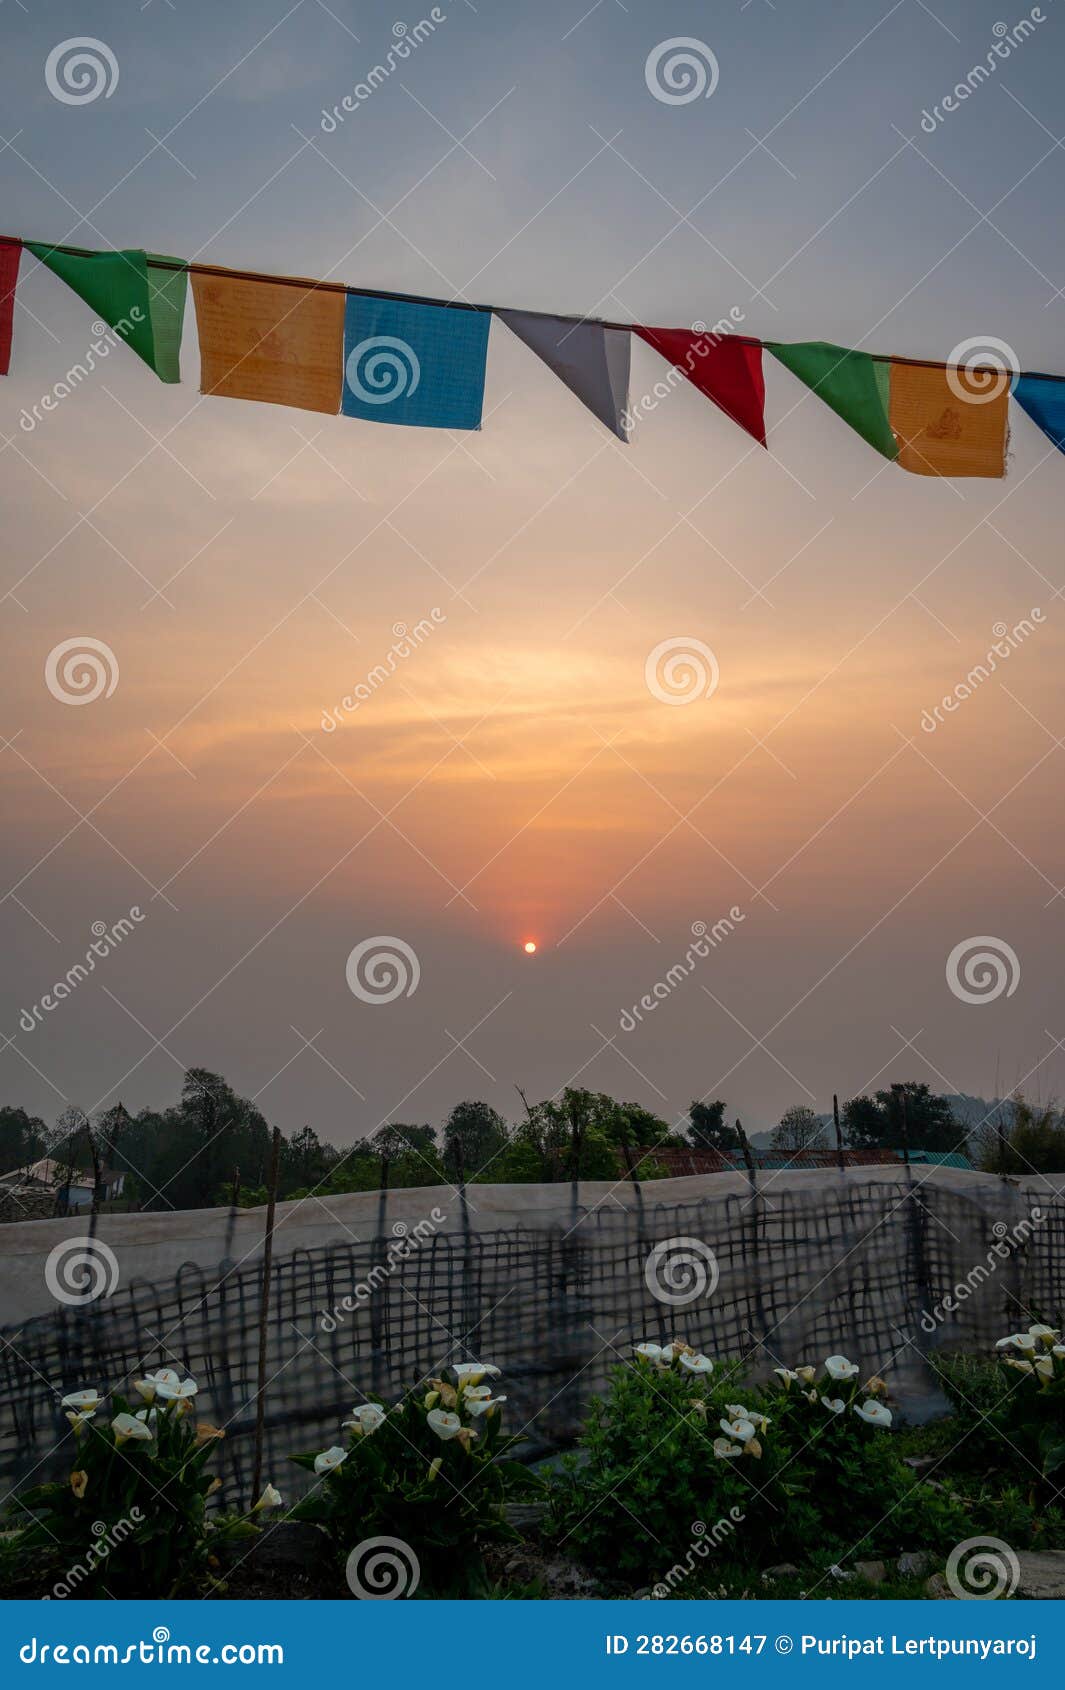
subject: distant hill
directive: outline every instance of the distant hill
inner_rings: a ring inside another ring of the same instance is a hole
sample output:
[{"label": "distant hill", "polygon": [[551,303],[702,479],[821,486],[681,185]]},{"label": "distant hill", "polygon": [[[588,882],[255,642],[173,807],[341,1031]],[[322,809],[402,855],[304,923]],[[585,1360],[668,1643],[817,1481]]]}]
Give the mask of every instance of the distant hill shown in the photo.
[{"label": "distant hill", "polygon": [[971,1131],[984,1124],[997,1124],[1000,1120],[1008,1125],[1012,1122],[1014,1107],[1010,1099],[986,1099],[965,1094],[944,1094],[956,1120]]}]

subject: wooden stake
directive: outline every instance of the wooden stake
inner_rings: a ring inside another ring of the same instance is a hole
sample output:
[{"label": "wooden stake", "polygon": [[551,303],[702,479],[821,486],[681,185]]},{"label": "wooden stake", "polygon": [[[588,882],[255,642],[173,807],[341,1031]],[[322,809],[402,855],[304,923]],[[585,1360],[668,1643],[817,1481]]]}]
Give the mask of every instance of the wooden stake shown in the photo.
[{"label": "wooden stake", "polygon": [[280,1158],[281,1128],[275,1127],[273,1131],[269,1170],[266,1228],[264,1241],[259,1321],[259,1338],[254,1456],[250,1507],[258,1499],[262,1488],[262,1464],[264,1433],[268,1321],[271,1281],[273,1238]]}]

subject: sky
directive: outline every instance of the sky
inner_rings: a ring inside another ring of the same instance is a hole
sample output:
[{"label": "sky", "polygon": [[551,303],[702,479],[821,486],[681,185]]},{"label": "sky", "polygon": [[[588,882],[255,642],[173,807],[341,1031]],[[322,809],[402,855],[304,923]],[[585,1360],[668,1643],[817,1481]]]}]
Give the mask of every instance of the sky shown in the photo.
[{"label": "sky", "polygon": [[[767,453],[688,385],[656,403],[622,447],[497,319],[491,326],[482,431],[395,428],[201,395],[193,306],[188,304],[180,386],[164,386],[121,347],[30,430],[21,420],[89,345],[90,312],[54,275],[23,257],[11,373],[0,385],[3,510],[0,1098],[53,1119],[64,1106],[162,1105],[191,1064],[219,1070],[271,1120],[346,1144],[388,1120],[438,1122],[459,1098],[483,1097],[507,1115],[572,1083],[638,1100],[673,1121],[693,1098],[723,1098],[749,1129],[905,1077],[951,1092],[1065,1091],[1059,975],[1063,933],[1061,456],[1015,406],[1006,480],[938,482],[891,468],[767,355]],[[7,3],[0,14],[0,232],[150,252],[443,297],[683,326],[732,314],[745,333],[945,359],[962,343],[1004,343],[1023,368],[1065,371],[1065,152],[1057,136],[1065,11],[1044,0],[1036,27],[956,111],[929,115],[1020,17],[994,0],[688,3],[450,0],[405,61],[332,130],[323,120],[425,11],[330,0]],[[54,97],[44,71],[53,47],[80,35],[105,45],[110,92],[77,104]],[[671,104],[651,92],[647,60],[674,39],[691,38],[717,79],[709,95]],[[102,695],[72,707],[46,681],[56,646],[88,639],[106,646]],[[415,650],[329,733],[322,718],[387,658],[400,629],[421,628]],[[953,713],[933,709],[1024,618],[1009,654]],[[123,919],[90,976],[48,1010],[43,996]],[[686,702],[665,696],[655,652],[693,653]],[[666,366],[635,342],[631,394],[649,395]],[[369,986],[348,959],[362,945],[372,961]]]}]

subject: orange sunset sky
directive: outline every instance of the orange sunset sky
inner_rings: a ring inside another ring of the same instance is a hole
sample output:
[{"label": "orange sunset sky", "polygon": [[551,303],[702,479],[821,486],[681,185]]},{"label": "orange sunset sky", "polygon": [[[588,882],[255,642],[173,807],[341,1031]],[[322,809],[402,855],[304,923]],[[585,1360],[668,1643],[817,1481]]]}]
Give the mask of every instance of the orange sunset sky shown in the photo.
[{"label": "orange sunset sky", "polygon": [[[179,387],[163,387],[123,349],[32,431],[18,420],[84,350],[90,316],[52,275],[24,261],[12,372],[2,385],[4,740],[2,1100],[40,1111],[165,1101],[190,1063],[218,1069],[288,1131],[306,1121],[340,1144],[389,1119],[436,1120],[461,1096],[482,1096],[503,1111],[574,1082],[638,1099],[672,1120],[697,1095],[722,1096],[757,1131],[787,1107],[913,1077],[947,1091],[1060,1093],[1065,1081],[1060,973],[1063,928],[1061,456],[1016,407],[1007,480],[937,483],[892,469],[767,355],[767,453],[689,387],[670,393],[621,447],[497,320],[491,328],[483,431],[454,436],[201,397],[191,299]],[[124,23],[114,97],[77,109],[51,100],[40,69],[53,40],[94,26],[72,7],[1,19],[9,149],[0,153],[1,227],[13,235],[154,250],[453,297],[683,325],[740,308],[746,332],[943,357],[968,336],[1001,337],[1026,368],[1065,370],[1065,240],[1057,217],[1065,160],[1039,126],[1056,122],[1056,76],[1034,41],[935,136],[921,132],[921,113],[987,49],[995,6],[942,2],[946,31],[916,6],[809,4],[802,23],[771,9],[615,6],[461,7],[336,135],[319,118],[388,47],[394,14],[337,3],[357,42],[319,5],[153,8]],[[713,98],[674,108],[650,98],[642,67],[655,41],[693,32],[713,42],[721,77]],[[48,693],[43,665],[56,643],[82,634],[107,642],[120,672],[112,695],[72,709]],[[360,1002],[344,980],[348,953],[373,934],[398,937],[418,956],[418,989],[386,1005]],[[1012,994],[974,1006],[950,992],[945,962],[959,941],[985,934],[1005,943],[1020,961]],[[720,674],[713,695],[673,708],[647,686],[647,654],[677,636],[711,648]],[[18,1019],[85,952],[95,920],[111,925],[136,904],[147,916],[90,980],[27,1034]],[[686,953],[693,927],[736,909],[735,930],[630,1033],[621,1018]],[[1037,628],[933,733],[921,721],[1009,629],[1039,609]],[[321,721],[434,608],[431,633],[332,733]],[[635,343],[632,395],[647,394],[666,366]],[[1045,38],[1060,55],[1065,20],[1049,16]]]}]

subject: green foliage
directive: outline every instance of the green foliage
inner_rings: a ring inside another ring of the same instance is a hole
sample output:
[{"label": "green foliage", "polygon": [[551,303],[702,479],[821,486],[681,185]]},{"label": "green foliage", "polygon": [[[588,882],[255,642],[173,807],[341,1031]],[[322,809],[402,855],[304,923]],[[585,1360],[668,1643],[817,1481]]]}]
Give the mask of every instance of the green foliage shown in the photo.
[{"label": "green foliage", "polygon": [[552,1493],[549,1529],[559,1548],[601,1570],[639,1584],[657,1579],[697,1541],[718,1540],[714,1555],[733,1557],[739,1533],[745,1543],[756,1537],[767,1544],[775,1541],[773,1514],[762,1493],[769,1475],[780,1470],[779,1453],[765,1437],[754,1437],[760,1453],[715,1456],[715,1438],[722,1445],[719,1422],[750,1393],[742,1387],[740,1367],[715,1363],[702,1373],[687,1370],[700,1359],[684,1345],[641,1346],[645,1353],[613,1369],[607,1397],[593,1401],[575,1456],[566,1459]]},{"label": "green foliage", "polygon": [[458,1365],[449,1378],[432,1378],[390,1409],[374,1398],[352,1410],[348,1443],[325,1452],[295,1455],[291,1459],[318,1479],[317,1487],[292,1510],[292,1517],[316,1523],[326,1531],[342,1563],[362,1542],[377,1537],[397,1538],[416,1555],[420,1569],[419,1594],[441,1596],[486,1595],[488,1583],[483,1556],[488,1545],[519,1540],[503,1512],[507,1503],[537,1491],[539,1482],[509,1454],[520,1440],[502,1435],[502,1397],[494,1398],[482,1379],[499,1371],[484,1364]]},{"label": "green foliage", "polygon": [[507,1142],[507,1124],[497,1112],[482,1101],[467,1100],[456,1105],[452,1110],[443,1129],[443,1164],[449,1178],[474,1178],[494,1160]]},{"label": "green foliage", "polygon": [[559,1544],[604,1571],[616,1571],[634,1582],[666,1581],[665,1594],[689,1573],[713,1587],[721,1567],[759,1568],[780,1560],[895,1553],[912,1546],[950,1545],[965,1535],[966,1513],[950,1490],[925,1488],[901,1459],[877,1378],[864,1383],[843,1357],[830,1357],[824,1369],[780,1370],[772,1385],[741,1385],[739,1367],[709,1362],[675,1339],[671,1346],[640,1345],[634,1362],[615,1368],[607,1397],[592,1404],[576,1456],[567,1461],[553,1495],[551,1529]]},{"label": "green foliage", "polygon": [[927,1083],[911,1082],[893,1083],[889,1089],[877,1091],[874,1098],[859,1096],[844,1103],[842,1114],[847,1143],[857,1148],[902,1148],[907,1137],[911,1148],[935,1151],[956,1150],[966,1137],[965,1130],[956,1123],[947,1097],[932,1094]]},{"label": "green foliage", "polygon": [[1038,1489],[1058,1495],[1065,1465],[1065,1350],[1060,1331],[1044,1323],[1036,1323],[1025,1332],[1013,1333],[1001,1342],[1001,1367],[1009,1379],[1008,1394],[1002,1398],[992,1417],[996,1432],[1020,1453],[1018,1478],[1030,1484],[1033,1476],[1045,1482]]},{"label": "green foliage", "polygon": [[810,1149],[824,1148],[827,1143],[825,1132],[816,1114],[807,1105],[795,1105],[786,1110],[773,1132],[771,1142],[772,1150],[790,1153]]},{"label": "green foliage", "polygon": [[987,1124],[975,1135],[977,1160],[981,1170],[1011,1175],[1065,1173],[1065,1118],[1054,1101],[1041,1105],[1032,1105],[1019,1094],[1012,1101],[1012,1120],[999,1126]]},{"label": "green foliage", "polygon": [[21,1567],[33,1565],[42,1581],[55,1581],[58,1594],[85,1597],[167,1597],[198,1592],[210,1582],[208,1562],[213,1550],[225,1537],[252,1534],[257,1528],[248,1518],[208,1524],[204,1500],[218,1482],[205,1471],[221,1433],[195,1421],[191,1395],[168,1400],[156,1396],[153,1384],[141,1381],[141,1395],[152,1399],[151,1408],[113,1392],[111,1421],[101,1421],[91,1403],[95,1391],[64,1399],[74,1426],[71,1476],[67,1481],[38,1485],[19,1494],[8,1507],[18,1525],[16,1547]]},{"label": "green foliage", "polygon": [[719,1099],[711,1103],[695,1100],[690,1104],[688,1136],[692,1145],[698,1148],[729,1150],[738,1149],[740,1144],[739,1136],[734,1129],[726,1125],[724,1120],[725,1102]]},{"label": "green foliage", "polygon": [[0,1106],[0,1174],[26,1168],[44,1155],[47,1140],[45,1123],[38,1117],[31,1117],[22,1107]]}]

